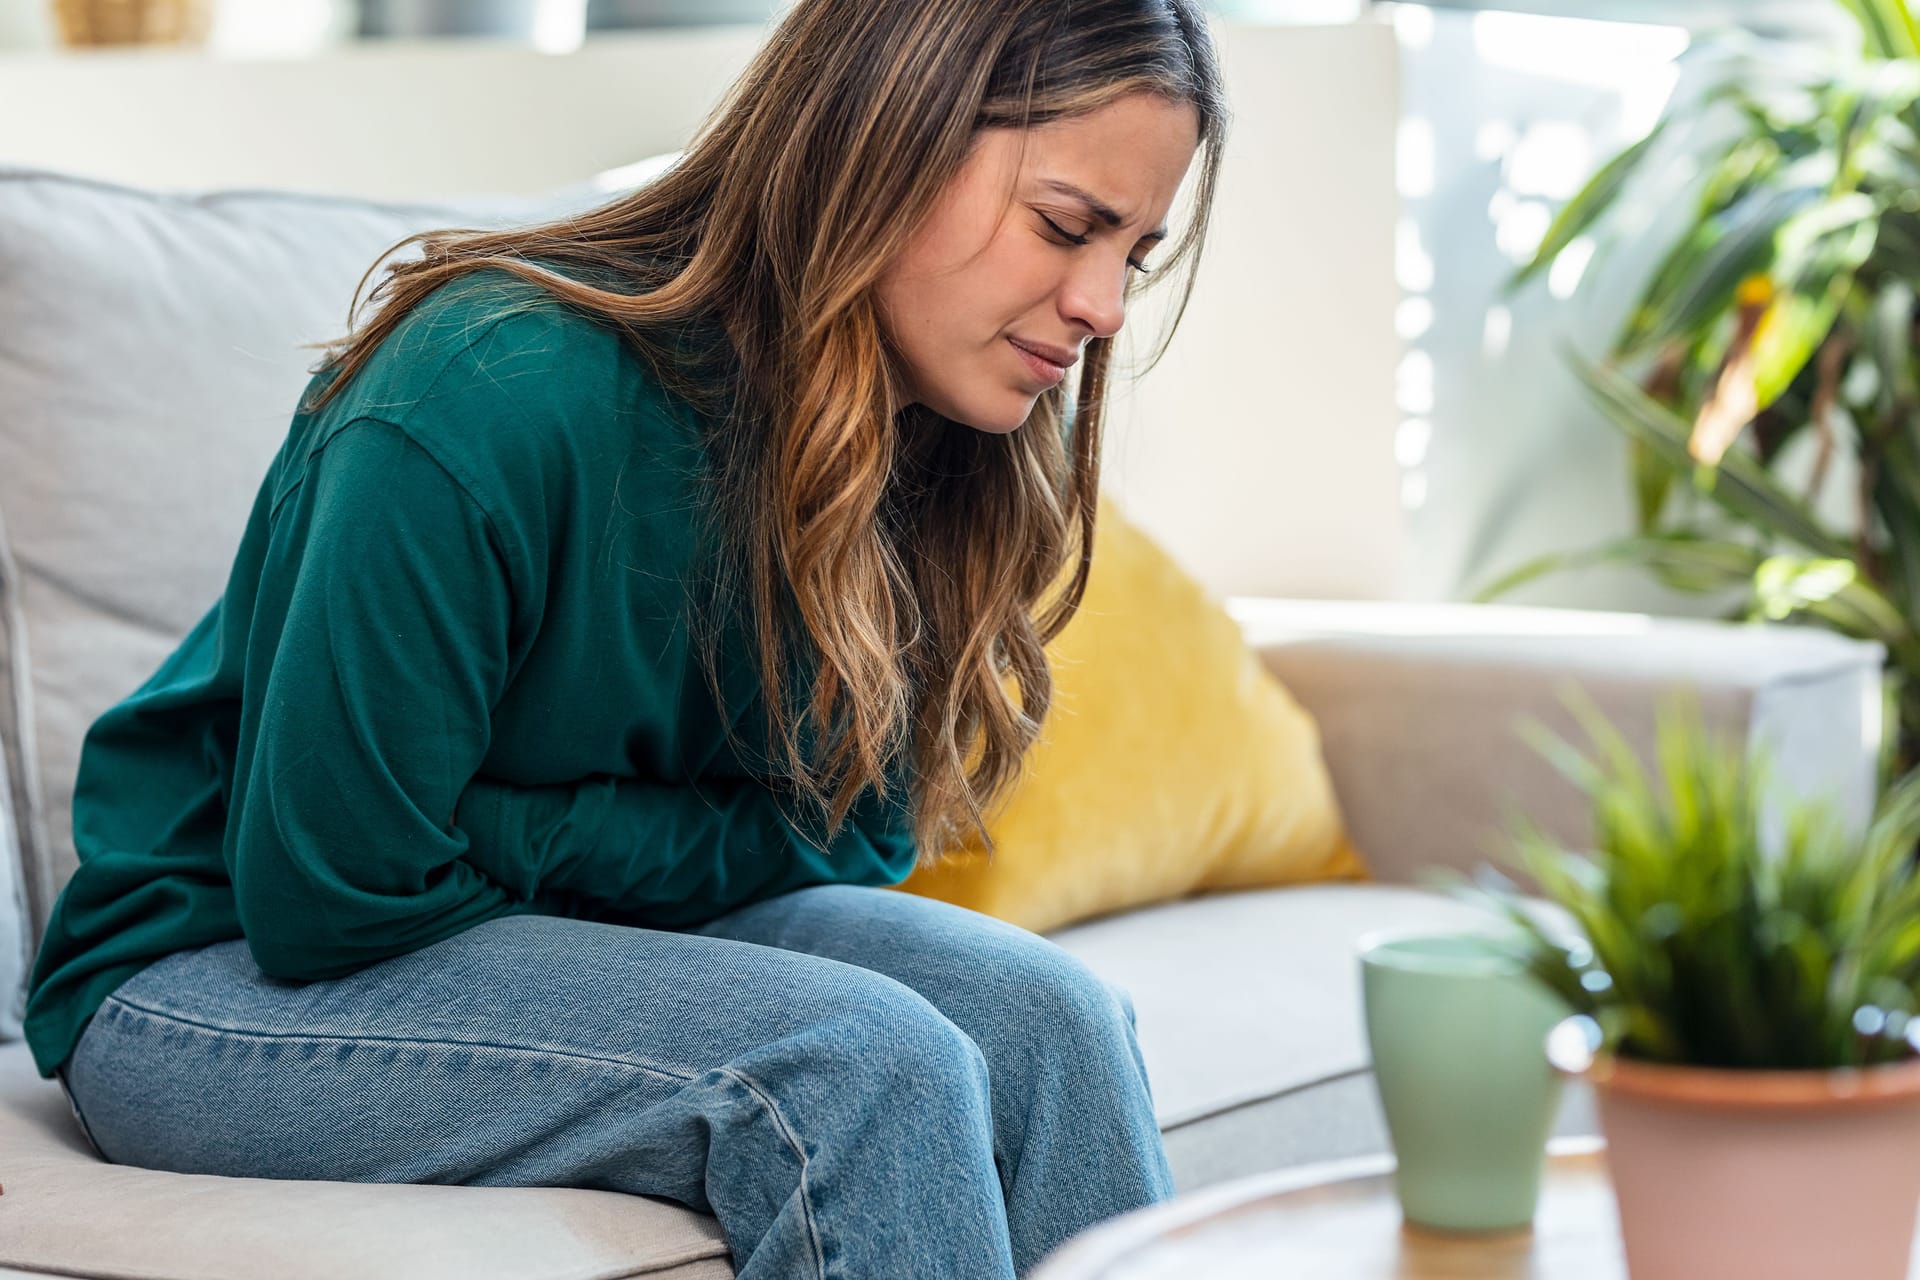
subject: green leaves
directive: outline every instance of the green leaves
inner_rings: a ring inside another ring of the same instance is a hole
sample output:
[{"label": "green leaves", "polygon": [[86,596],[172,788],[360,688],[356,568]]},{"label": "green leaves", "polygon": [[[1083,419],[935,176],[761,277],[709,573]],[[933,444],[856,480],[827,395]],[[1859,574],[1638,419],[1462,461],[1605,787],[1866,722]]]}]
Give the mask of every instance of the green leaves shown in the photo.
[{"label": "green leaves", "polygon": [[[1663,137],[1662,163],[1700,172],[1695,217],[1666,251],[1606,354],[1610,366],[1650,354],[1683,374],[1656,397],[1685,417],[1696,416],[1716,385],[1720,392],[1711,439],[1737,431],[1741,417],[1761,414],[1795,386],[1841,319],[1861,274],[1876,277],[1884,223],[1897,223],[1880,256],[1912,258],[1920,247],[1920,137],[1914,111],[1920,99],[1920,59],[1894,57],[1915,27],[1905,0],[1861,0],[1854,12],[1882,53],[1811,74],[1801,65],[1734,57],[1731,71],[1703,93],[1677,101],[1649,134],[1608,161],[1558,214],[1533,258],[1505,284],[1509,293],[1533,278],[1579,235],[1601,231]],[[1655,532],[1671,491],[1667,478],[1691,465],[1661,461],[1644,441],[1636,439],[1634,484],[1643,532]],[[1737,342],[1731,337],[1735,315],[1757,295],[1766,299],[1764,310],[1747,313]],[[1706,114],[1730,107],[1732,129],[1699,127]],[[1891,278],[1906,279],[1919,264],[1909,260]]]},{"label": "green leaves", "polygon": [[1862,28],[1864,52],[1870,56],[1884,58],[1920,58],[1920,29],[1904,0],[1840,0],[1841,5],[1851,12]]},{"label": "green leaves", "polygon": [[1588,361],[1576,351],[1566,349],[1567,360],[1613,422],[1672,469],[1694,473],[1697,486],[1731,514],[1774,537],[1787,539],[1810,551],[1835,558],[1851,554],[1849,542],[1823,527],[1815,516],[1756,461],[1742,453],[1728,452],[1716,468],[1696,468],[1688,448],[1691,426],[1611,368]]},{"label": "green leaves", "polygon": [[1610,352],[1616,358],[1653,348],[1677,336],[1700,341],[1711,321],[1729,310],[1741,281],[1767,271],[1775,255],[1775,241],[1785,226],[1821,199],[1822,187],[1812,183],[1781,188],[1762,188],[1747,195],[1728,208],[1714,211],[1691,229],[1667,254]]},{"label": "green leaves", "polygon": [[1680,589],[1707,592],[1746,584],[1764,560],[1763,554],[1739,542],[1675,534],[1623,538],[1594,548],[1552,553],[1527,562],[1488,584],[1473,597],[1476,602],[1489,602],[1549,573],[1605,565],[1630,565],[1649,568],[1670,585]]},{"label": "green leaves", "polygon": [[1680,222],[1599,363],[1566,351],[1567,362],[1610,424],[1627,438],[1636,537],[1537,557],[1504,573],[1479,595],[1491,599],[1548,573],[1601,564],[1638,564],[1671,588],[1731,594],[1747,574],[1746,618],[1819,624],[1887,646],[1900,729],[1890,757],[1900,769],[1920,765],[1920,344],[1920,29],[1911,0],[1839,0],[1862,33],[1858,52],[1802,49],[1787,57],[1737,45],[1726,50],[1712,84],[1672,101],[1653,131],[1603,165],[1558,215],[1532,259],[1507,282],[1509,292],[1529,282],[1578,236],[1607,240],[1622,208],[1644,179],[1688,177]]},{"label": "green leaves", "polygon": [[1776,235],[1774,276],[1784,283],[1763,315],[1753,343],[1756,410],[1765,410],[1789,387],[1830,332],[1856,272],[1871,254],[1877,239],[1879,207],[1871,197],[1856,191],[1828,199],[1781,225]]},{"label": "green leaves", "polygon": [[1692,698],[1673,696],[1658,708],[1654,759],[1649,767],[1587,697],[1575,689],[1566,700],[1591,745],[1582,751],[1535,722],[1521,729],[1593,802],[1592,847],[1579,851],[1563,848],[1523,817],[1510,823],[1511,857],[1576,924],[1580,937],[1555,933],[1510,888],[1488,883],[1461,891],[1495,906],[1515,925],[1528,971],[1572,1006],[1598,1020],[1614,1052],[1645,1060],[1729,1068],[1804,1069],[1861,1066],[1913,1056],[1906,1030],[1920,1014],[1920,879],[1911,853],[1920,841],[1920,774],[1886,794],[1865,836],[1851,836],[1826,803],[1816,799],[1781,803],[1778,836],[1770,838],[1764,803],[1772,773],[1763,754],[1752,758],[1740,738],[1709,733]]},{"label": "green leaves", "polygon": [[1550,265],[1563,249],[1591,226],[1619,195],[1664,131],[1664,121],[1655,125],[1645,137],[1623,150],[1598,171],[1554,218],[1531,260],[1504,282],[1503,291],[1509,295]]},{"label": "green leaves", "polygon": [[1854,562],[1844,559],[1816,559],[1776,556],[1763,561],[1754,571],[1753,588],[1758,613],[1766,620],[1780,621],[1811,605],[1829,602],[1844,589],[1856,584],[1858,575]]}]

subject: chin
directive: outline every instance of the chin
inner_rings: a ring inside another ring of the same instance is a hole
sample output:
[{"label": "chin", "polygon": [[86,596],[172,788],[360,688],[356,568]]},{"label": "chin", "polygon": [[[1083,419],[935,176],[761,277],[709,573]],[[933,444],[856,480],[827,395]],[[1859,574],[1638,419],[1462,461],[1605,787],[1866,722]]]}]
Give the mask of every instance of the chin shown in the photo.
[{"label": "chin", "polygon": [[1018,430],[1024,423],[1024,418],[1017,421],[969,421],[964,424],[984,433],[1001,435],[1010,434]]},{"label": "chin", "polygon": [[1024,425],[1032,411],[1034,399],[1026,397],[1016,397],[1017,402],[992,406],[983,405],[955,406],[958,411],[947,414],[952,420],[980,431],[992,434],[1010,434]]}]

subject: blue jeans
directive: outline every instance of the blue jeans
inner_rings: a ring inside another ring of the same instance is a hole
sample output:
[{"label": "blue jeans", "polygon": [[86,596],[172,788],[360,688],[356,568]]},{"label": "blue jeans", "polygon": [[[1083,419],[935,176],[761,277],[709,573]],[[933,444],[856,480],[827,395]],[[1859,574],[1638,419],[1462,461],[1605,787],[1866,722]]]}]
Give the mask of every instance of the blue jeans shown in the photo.
[{"label": "blue jeans", "polygon": [[168,955],[126,980],[95,1014],[62,1074],[84,1126],[104,1159],[147,1168],[261,1178],[601,1188],[669,1199],[717,1218],[741,1280],[1015,1277],[1087,1225],[1173,1194],[1128,997],[1055,944],[1021,928],[945,903],[876,888],[822,885],[763,901],[696,928],[668,931],[534,914],[501,918],[342,978],[303,983],[264,976],[241,939]]}]

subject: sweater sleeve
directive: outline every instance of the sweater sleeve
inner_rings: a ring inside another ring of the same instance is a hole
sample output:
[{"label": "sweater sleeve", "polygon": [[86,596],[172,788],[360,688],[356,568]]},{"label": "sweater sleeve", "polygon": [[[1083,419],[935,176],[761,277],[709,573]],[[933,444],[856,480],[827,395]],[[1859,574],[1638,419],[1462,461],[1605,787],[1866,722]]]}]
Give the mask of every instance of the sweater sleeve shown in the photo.
[{"label": "sweater sleeve", "polygon": [[306,461],[307,471],[273,515],[249,645],[225,853],[242,929],[257,964],[271,976],[299,980],[335,977],[450,936],[490,918],[533,909],[533,904],[467,860],[468,837],[451,821],[458,796],[480,765],[490,741],[490,712],[507,679],[513,596],[511,575],[486,516],[470,495],[428,452],[396,426],[363,418],[343,427]]},{"label": "sweater sleeve", "polygon": [[916,855],[904,776],[896,763],[885,800],[872,785],[857,799],[837,833],[804,832],[788,812],[788,797],[753,779],[671,784],[605,774],[573,783],[526,787],[477,776],[461,796],[455,818],[472,839],[470,858],[522,894],[566,895],[595,916],[660,927],[689,926],[739,906],[811,884],[894,884],[911,872]]}]

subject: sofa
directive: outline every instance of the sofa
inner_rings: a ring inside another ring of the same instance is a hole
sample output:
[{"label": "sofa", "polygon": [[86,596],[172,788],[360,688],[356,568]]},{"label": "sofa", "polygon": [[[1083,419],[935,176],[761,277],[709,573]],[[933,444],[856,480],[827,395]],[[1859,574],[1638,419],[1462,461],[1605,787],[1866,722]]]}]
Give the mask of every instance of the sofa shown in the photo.
[{"label": "sofa", "polygon": [[[37,1076],[19,1033],[24,971],[73,858],[68,807],[80,741],[93,717],[138,684],[219,592],[252,492],[279,442],[312,354],[297,345],[338,331],[353,284],[377,253],[413,230],[534,218],[605,196],[601,181],[435,203],[263,188],[184,192],[16,163],[0,153],[0,868],[0,1274],[184,1280],[330,1276],[541,1280],[732,1275],[715,1221],[668,1202],[588,1190],[296,1183],[177,1174],[111,1165],[92,1154],[57,1083]],[[1514,807],[1568,841],[1582,840],[1590,817],[1581,798],[1515,731],[1522,718],[1569,729],[1562,693],[1577,684],[1649,755],[1657,702],[1678,689],[1693,692],[1711,725],[1772,752],[1778,797],[1826,795],[1860,821],[1873,803],[1884,654],[1875,646],[1812,630],[1569,610],[1241,593],[1221,595],[1263,665],[1314,715],[1339,804],[1373,881],[1236,891],[1153,905],[1063,928],[1049,936],[1132,994],[1157,1112],[1178,1186],[1186,1191],[1245,1174],[1387,1150],[1362,1032],[1355,945],[1371,931],[1481,927],[1487,918],[1433,879],[1486,861]],[[1593,1133],[1590,1101],[1575,1090],[1560,1115],[1561,1133]],[[1243,509],[1233,556],[1272,533]]]}]

